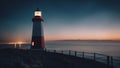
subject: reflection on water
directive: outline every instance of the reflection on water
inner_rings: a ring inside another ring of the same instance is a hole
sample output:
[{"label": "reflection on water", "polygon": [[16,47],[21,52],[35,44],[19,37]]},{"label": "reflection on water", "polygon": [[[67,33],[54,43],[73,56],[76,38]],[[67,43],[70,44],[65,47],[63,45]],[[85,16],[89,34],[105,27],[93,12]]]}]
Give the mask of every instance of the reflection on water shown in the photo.
[{"label": "reflection on water", "polygon": [[16,48],[16,42],[14,45],[14,48]]}]

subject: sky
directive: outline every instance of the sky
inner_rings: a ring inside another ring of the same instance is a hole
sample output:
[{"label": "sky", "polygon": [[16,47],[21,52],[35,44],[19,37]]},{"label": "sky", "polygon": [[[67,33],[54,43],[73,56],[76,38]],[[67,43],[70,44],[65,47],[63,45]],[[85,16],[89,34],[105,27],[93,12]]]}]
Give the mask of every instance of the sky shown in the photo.
[{"label": "sky", "polygon": [[31,41],[32,33],[32,28],[33,24],[32,19],[34,16],[34,12],[38,7],[42,12],[42,16],[44,20],[43,24],[44,28],[44,33],[45,39],[46,41],[51,40],[120,40],[120,1],[118,0],[0,0],[0,43],[16,42],[19,41],[25,42],[29,42]]}]

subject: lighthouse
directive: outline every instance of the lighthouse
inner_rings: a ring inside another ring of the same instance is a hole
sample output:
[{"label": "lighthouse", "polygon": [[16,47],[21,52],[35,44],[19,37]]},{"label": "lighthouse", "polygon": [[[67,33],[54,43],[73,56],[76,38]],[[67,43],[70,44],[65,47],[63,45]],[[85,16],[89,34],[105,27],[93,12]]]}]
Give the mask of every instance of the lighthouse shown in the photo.
[{"label": "lighthouse", "polygon": [[32,36],[31,45],[31,49],[44,49],[45,46],[44,41],[44,37],[43,28],[42,23],[43,25],[42,21],[43,22],[42,14],[42,10],[41,12],[38,8],[36,11],[35,9],[34,15],[33,19],[32,17],[33,25]]}]

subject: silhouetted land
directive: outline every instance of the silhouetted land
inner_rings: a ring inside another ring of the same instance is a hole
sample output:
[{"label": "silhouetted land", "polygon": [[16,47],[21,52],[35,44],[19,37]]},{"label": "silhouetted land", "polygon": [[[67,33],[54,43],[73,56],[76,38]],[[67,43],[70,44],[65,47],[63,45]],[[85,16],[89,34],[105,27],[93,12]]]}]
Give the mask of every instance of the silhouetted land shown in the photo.
[{"label": "silhouetted land", "polygon": [[80,58],[72,56],[60,54],[56,53],[46,52],[42,50],[30,50],[14,49],[0,49],[0,68],[105,68],[109,67],[105,64],[91,60],[87,59]]}]

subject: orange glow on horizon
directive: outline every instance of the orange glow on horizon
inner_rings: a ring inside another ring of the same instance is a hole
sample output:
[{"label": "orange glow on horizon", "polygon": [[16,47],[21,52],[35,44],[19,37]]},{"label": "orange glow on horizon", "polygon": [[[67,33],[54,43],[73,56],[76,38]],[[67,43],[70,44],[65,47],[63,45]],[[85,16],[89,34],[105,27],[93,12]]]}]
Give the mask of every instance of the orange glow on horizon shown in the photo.
[{"label": "orange glow on horizon", "polygon": [[69,36],[58,36],[54,37],[56,36],[52,37],[45,37],[46,41],[57,40],[120,40],[120,36],[118,35],[114,36],[116,35],[103,35],[93,36],[95,35],[91,36],[80,36],[76,35],[72,36],[73,35]]},{"label": "orange glow on horizon", "polygon": [[23,44],[23,42],[19,42],[21,41],[17,42],[17,44]]},{"label": "orange glow on horizon", "polygon": [[23,44],[27,44],[29,42],[23,42],[20,41],[16,42],[10,42],[6,44],[21,44],[19,45]]},{"label": "orange glow on horizon", "polygon": [[[54,40],[116,40],[117,41],[117,40],[120,40],[120,36],[119,33],[118,34],[113,34],[111,33],[111,34],[100,34],[98,35],[96,34],[96,35],[95,34],[87,34],[85,35],[85,34],[80,34],[79,36],[78,34],[70,34],[70,35],[66,35],[65,33],[64,35],[57,35],[56,36],[54,35],[54,36],[45,36],[45,41],[54,41]],[[6,42],[6,43],[0,43],[0,44],[31,44],[31,39],[28,38],[30,40],[24,40],[24,38],[21,37],[22,39],[20,39],[20,40],[22,40],[22,41],[19,41],[19,38],[18,41],[14,41],[15,39],[13,39],[14,42]],[[12,39],[9,39],[8,41],[10,40],[12,40]],[[17,39],[16,40],[17,40]],[[23,40],[22,40],[23,39]]]}]

